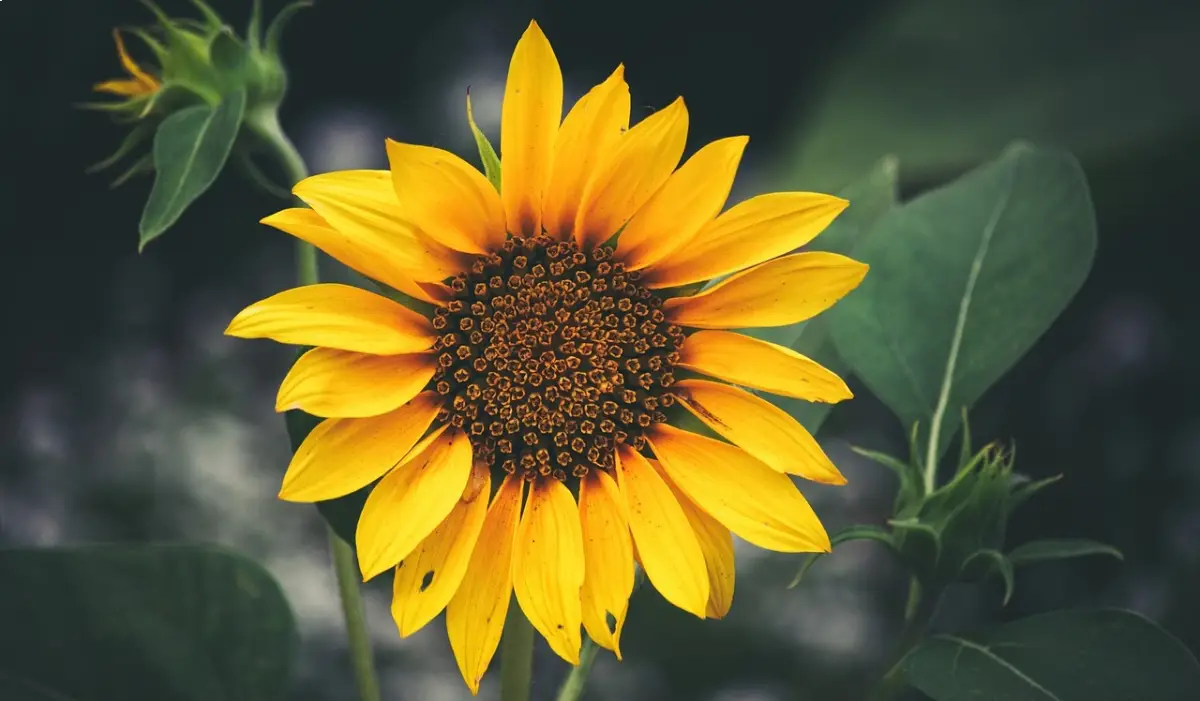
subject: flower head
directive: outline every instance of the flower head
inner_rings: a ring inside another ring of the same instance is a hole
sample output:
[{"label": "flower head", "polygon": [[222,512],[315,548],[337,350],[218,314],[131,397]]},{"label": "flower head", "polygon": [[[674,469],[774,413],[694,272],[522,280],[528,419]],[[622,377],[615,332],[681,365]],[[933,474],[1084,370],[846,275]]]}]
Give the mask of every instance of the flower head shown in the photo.
[{"label": "flower head", "polygon": [[[337,284],[316,284],[281,292],[238,313],[226,333],[310,346],[283,381],[276,406],[326,417],[299,447],[284,478],[280,497],[302,503],[336,498],[375,483],[358,522],[356,545],[364,578],[395,570],[393,613],[401,636],[410,635],[446,609],[450,643],[473,692],[495,652],[511,595],[560,657],[577,664],[583,627],[596,642],[617,653],[637,561],[666,600],[700,617],[723,617],[730,607],[734,580],[732,533],[762,547],[783,552],[828,551],[826,531],[788,474],[837,485],[845,481],[809,433],[782,410],[739,386],[812,401],[835,402],[851,397],[842,380],[807,357],[729,329],[793,324],[822,312],[861,281],[867,266],[836,254],[792,251],[813,239],[847,204],[834,196],[795,192],[756,196],[722,213],[747,138],[734,136],[707,144],[680,166],[689,117],[682,99],[629,127],[630,97],[621,66],[562,115],[562,77],[552,47],[534,22],[519,41],[510,64],[502,111],[500,192],[470,164],[442,149],[387,142],[390,170],[330,172],[303,180],[293,191],[313,209],[286,209],[263,221],[303,240],[415,302],[406,306],[371,291]],[[689,419],[701,433],[678,427]]]}]

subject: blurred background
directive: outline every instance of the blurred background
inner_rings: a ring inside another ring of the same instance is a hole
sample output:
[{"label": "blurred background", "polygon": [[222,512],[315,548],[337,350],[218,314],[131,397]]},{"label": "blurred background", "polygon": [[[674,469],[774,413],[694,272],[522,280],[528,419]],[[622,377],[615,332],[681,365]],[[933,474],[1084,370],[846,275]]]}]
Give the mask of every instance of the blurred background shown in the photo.
[{"label": "blurred background", "polygon": [[[975,439],[1016,441],[1018,471],[1039,478],[1063,472],[1065,479],[1018,512],[1009,542],[1056,536],[1087,537],[1114,544],[1127,562],[1096,558],[1039,565],[1019,572],[1015,598],[1002,610],[997,583],[952,590],[934,623],[952,630],[1065,606],[1113,606],[1137,609],[1200,651],[1200,324],[1194,239],[1200,233],[1200,95],[1200,5],[1170,0],[898,0],[576,3],[446,0],[419,2],[320,1],[295,19],[284,40],[291,85],[282,120],[314,171],[386,167],[383,138],[441,146],[476,160],[463,108],[469,85],[480,124],[497,144],[500,101],[510,51],[530,18],[538,19],[555,46],[571,101],[624,61],[637,120],[683,94],[692,112],[688,151],[722,135],[749,134],[751,140],[731,202],[776,189],[838,190],[886,154],[896,154],[906,198],[992,157],[1016,136],[1075,151],[1088,174],[1098,214],[1100,246],[1092,276],[1056,325],[975,410]],[[258,559],[280,580],[302,628],[295,701],[350,698],[353,693],[341,616],[321,520],[315,510],[274,499],[289,454],[282,421],[272,411],[274,391],[293,355],[285,346],[224,338],[222,328],[241,306],[290,285],[293,243],[256,221],[282,206],[232,169],[142,256],[136,252],[138,216],[151,182],[139,177],[115,191],[83,169],[111,153],[124,133],[100,114],[76,109],[96,82],[120,75],[109,29],[153,20],[135,0],[4,0],[0,5],[0,322],[0,546],[185,540],[222,543]],[[726,620],[701,622],[668,606],[648,587],[636,594],[623,638],[624,664],[602,652],[588,699],[746,701],[857,699],[878,672],[896,636],[906,593],[900,570],[876,544],[850,543],[817,565],[799,589],[787,590],[799,558],[739,547],[737,597]],[[903,430],[879,403],[853,382],[859,398],[835,409],[819,436],[851,484],[805,491],[831,529],[853,522],[879,523],[889,511],[894,486],[889,472],[850,453],[849,444],[903,453]],[[386,699],[466,699],[440,620],[408,640],[398,640],[388,611],[389,577],[368,585],[368,610]],[[544,648],[537,650],[535,696],[549,699],[566,667]],[[249,0],[212,0],[211,5],[240,31],[249,15]],[[184,0],[161,0],[169,15],[193,13]],[[494,671],[479,697],[496,698]],[[326,259],[326,276],[346,275]],[[269,17],[284,3],[264,0]]]}]

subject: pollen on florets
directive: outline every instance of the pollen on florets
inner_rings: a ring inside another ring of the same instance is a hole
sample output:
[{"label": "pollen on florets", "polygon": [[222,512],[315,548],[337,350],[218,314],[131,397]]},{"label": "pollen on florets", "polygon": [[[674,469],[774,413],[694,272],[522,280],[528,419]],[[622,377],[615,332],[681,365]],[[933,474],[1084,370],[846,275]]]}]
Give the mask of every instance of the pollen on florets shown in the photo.
[{"label": "pollen on florets", "polygon": [[638,283],[640,274],[613,260],[610,246],[583,253],[574,243],[540,238],[509,238],[498,252],[476,258],[469,270],[449,280],[453,298],[436,312],[432,322],[439,335],[434,347],[439,366],[429,386],[448,399],[438,418],[468,433],[477,459],[509,474],[521,474],[525,479],[583,477],[592,469],[612,469],[618,442],[642,448],[647,427],[667,419],[662,410],[674,402],[669,393],[684,336],[681,328],[666,321],[660,297]]}]

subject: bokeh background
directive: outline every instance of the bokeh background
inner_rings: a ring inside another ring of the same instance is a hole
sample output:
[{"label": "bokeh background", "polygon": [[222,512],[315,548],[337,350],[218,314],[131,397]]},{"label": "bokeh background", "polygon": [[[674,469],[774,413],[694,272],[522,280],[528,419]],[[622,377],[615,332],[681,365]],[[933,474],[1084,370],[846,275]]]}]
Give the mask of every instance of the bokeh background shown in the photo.
[{"label": "bokeh background", "polygon": [[[1041,565],[1019,572],[1015,598],[1002,610],[996,583],[954,589],[935,619],[937,628],[957,629],[1072,605],[1120,606],[1143,612],[1200,651],[1200,322],[1195,239],[1200,232],[1200,109],[1200,5],[1172,0],[946,0],[537,2],[320,0],[294,19],[284,44],[292,81],[282,120],[314,171],[386,166],[383,138],[442,146],[475,160],[462,103],[470,85],[477,118],[495,142],[508,53],[531,17],[542,23],[563,65],[568,99],[574,99],[624,61],[638,119],[683,94],[692,113],[688,152],[722,135],[749,134],[752,138],[731,202],[775,188],[837,190],[887,154],[898,155],[903,194],[911,196],[995,155],[1015,136],[1074,150],[1088,174],[1098,214],[1100,246],[1092,276],[1058,323],[974,411],[975,437],[1016,441],[1019,471],[1038,478],[1063,473],[1066,479],[1018,512],[1010,542],[1041,536],[1089,536],[1124,550],[1127,562],[1093,559]],[[123,133],[99,114],[76,109],[94,83],[119,74],[109,29],[152,19],[135,0],[2,0],[0,15],[0,546],[185,540],[222,543],[259,559],[281,582],[300,622],[302,642],[294,700],[350,699],[353,692],[336,591],[318,512],[274,499],[289,452],[282,422],[272,411],[274,391],[292,356],[288,348],[225,338],[220,332],[238,308],[290,284],[292,242],[256,221],[282,204],[230,170],[168,234],[137,255],[136,223],[150,180],[136,179],[115,191],[83,169],[112,151]],[[799,558],[739,548],[737,597],[726,620],[703,623],[669,607],[648,587],[636,594],[623,639],[624,664],[602,653],[588,699],[747,701],[858,699],[894,643],[905,595],[901,572],[875,544],[854,542],[818,564],[800,588],[788,591]],[[806,491],[830,527],[884,519],[893,494],[891,475],[851,454],[847,445],[902,452],[902,427],[860,386],[859,397],[834,411],[819,437],[851,481],[847,487]],[[440,620],[408,640],[398,640],[387,609],[388,577],[368,586],[368,612],[387,700],[466,698]],[[542,647],[536,659],[535,695],[548,700],[566,667]],[[211,0],[214,8],[239,29],[249,14],[249,0]],[[171,15],[192,12],[185,0],[161,0]],[[480,698],[497,694],[493,672]],[[326,259],[325,275],[345,275]],[[265,0],[268,17],[283,3]]]}]

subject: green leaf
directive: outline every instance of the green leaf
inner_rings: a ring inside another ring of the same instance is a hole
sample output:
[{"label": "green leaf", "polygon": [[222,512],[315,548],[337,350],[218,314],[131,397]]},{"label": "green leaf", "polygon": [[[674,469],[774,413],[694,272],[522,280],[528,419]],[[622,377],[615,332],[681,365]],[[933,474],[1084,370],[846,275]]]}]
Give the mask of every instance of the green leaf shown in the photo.
[{"label": "green leaf", "polygon": [[216,34],[210,47],[210,56],[214,67],[228,78],[237,78],[245,68],[249,57],[246,47],[229,28],[224,28]]},{"label": "green leaf", "polygon": [[205,18],[205,22],[202,26],[209,30],[215,30],[223,26],[223,21],[219,15],[210,7],[206,3],[201,0],[191,0],[192,5],[196,7]]},{"label": "green leaf", "polygon": [[849,202],[849,206],[815,239],[803,249],[852,255],[855,249],[868,237],[875,226],[886,214],[899,204],[898,177],[899,160],[893,156],[885,156],[872,165],[868,171],[836,193]]},{"label": "green leaf", "polygon": [[486,176],[499,193],[501,187],[501,161],[487,137],[478,126],[474,119],[469,89],[468,87],[466,102],[466,107],[468,122],[478,148]]},{"label": "green leaf", "polygon": [[89,166],[84,172],[92,174],[111,167],[131,152],[135,148],[151,136],[153,129],[151,124],[143,122],[138,124],[128,132],[114,153],[102,160]]},{"label": "green leaf", "polygon": [[1016,144],[995,161],[981,167],[948,186],[926,194],[886,215],[857,255],[872,268],[860,288],[843,300],[829,320],[838,352],[864,382],[906,425],[928,421],[928,431],[935,437],[925,463],[942,454],[959,426],[959,408],[970,406],[1034,344],[1074,296],[1089,272],[1096,248],[1095,220],[1085,178],[1076,160],[1068,154]]},{"label": "green leaf", "polygon": [[[970,167],[1020,135],[1069,148],[1085,158],[1119,157],[1176,133],[1176,128],[1194,124],[1200,101],[1200,90],[1175,95],[1160,86],[1189,84],[1195,62],[1195,27],[1200,20],[1200,5],[1172,0],[1149,0],[1133,3],[1091,3],[1086,0],[972,0],[909,0],[882,5],[880,11],[862,14],[861,35],[843,43],[844,49],[824,62],[819,92],[801,97],[802,127],[784,165],[796,186],[826,188],[844,183],[885,153],[895,153],[915,179],[923,180]],[[1087,32],[1070,29],[1082,11],[1087,13]]]},{"label": "green leaf", "polygon": [[980,578],[995,571],[1000,574],[1004,582],[1005,590],[1002,605],[1008,605],[1014,589],[1014,575],[1013,570],[1015,563],[1011,562],[1003,553],[993,549],[984,549],[975,552],[963,563],[962,570],[966,579],[970,580],[975,578],[972,571],[978,569]]},{"label": "green leaf", "polygon": [[262,0],[252,0],[251,12],[246,31],[246,37],[247,41],[252,48],[256,49],[262,44]]},{"label": "green leaf", "polygon": [[189,545],[91,546],[54,549],[0,549],[0,680],[0,697],[46,701],[96,701],[154,699],[161,701],[267,701],[286,698],[297,639],[292,613],[277,583],[260,565],[240,555],[213,547]]},{"label": "green leaf", "polygon": [[888,468],[898,477],[899,483],[898,495],[896,500],[897,514],[901,513],[904,508],[916,504],[922,496],[923,487],[921,475],[919,468],[889,455],[855,446],[850,446],[853,452]]},{"label": "green leaf", "polygon": [[1095,541],[1084,539],[1044,539],[1024,544],[1013,549],[1007,556],[1015,567],[1046,561],[1094,555],[1107,555],[1123,561],[1123,554],[1114,547]]},{"label": "green leaf", "polygon": [[237,137],[245,107],[245,92],[240,90],[228,95],[215,109],[199,105],[176,112],[162,122],[155,136],[153,150],[156,179],[141,218],[139,251],[175,223],[189,205],[209,188],[222,170]]},{"label": "green leaf", "polygon": [[1008,513],[1010,514],[1018,507],[1044,488],[1058,482],[1064,476],[1060,474],[1040,480],[1019,484],[1011,489],[1009,498]]},{"label": "green leaf", "polygon": [[969,413],[968,408],[964,406],[960,412],[961,429],[960,442],[960,449],[957,473],[961,473],[964,469],[970,469],[973,460],[973,456],[977,457],[979,455],[972,453],[972,439],[969,421]]},{"label": "green leaf", "polygon": [[153,159],[151,154],[144,154],[131,164],[115,178],[110,182],[109,187],[113,189],[119,188],[132,178],[142,175],[154,172]]},{"label": "green leaf", "polygon": [[1116,610],[1054,611],[1014,622],[983,633],[966,636],[937,636],[927,639],[906,656],[902,663],[907,681],[935,701],[1127,701],[1149,699],[1156,701],[1193,701],[1200,697],[1200,664],[1180,642],[1156,624],[1132,612]]},{"label": "green leaf", "polygon": [[[850,526],[831,536],[831,548],[843,543],[856,540],[874,540],[893,547],[892,534],[876,526],[860,524]],[[810,568],[824,553],[809,553],[804,556],[804,560],[799,570],[787,588],[791,589],[796,587]]]}]

